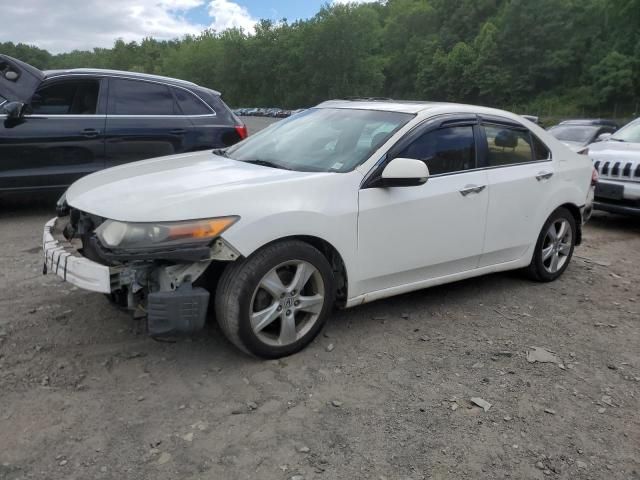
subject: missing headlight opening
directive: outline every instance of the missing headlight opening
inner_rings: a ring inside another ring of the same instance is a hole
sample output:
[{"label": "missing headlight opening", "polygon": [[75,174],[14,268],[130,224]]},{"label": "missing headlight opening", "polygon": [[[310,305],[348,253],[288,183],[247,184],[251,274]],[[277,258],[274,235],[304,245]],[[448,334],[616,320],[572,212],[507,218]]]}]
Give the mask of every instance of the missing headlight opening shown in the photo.
[{"label": "missing headlight opening", "polygon": [[[229,262],[238,259],[242,255],[218,235],[236,221],[237,217],[159,225],[145,224],[146,231],[170,239],[165,244],[154,242],[140,235],[139,224],[135,225],[133,233],[126,232],[127,224],[104,219],[72,208],[69,215],[52,220],[50,230],[45,230],[44,247],[50,251],[46,269],[68,280],[68,267],[71,262],[98,262],[102,280],[82,287],[107,294],[113,302],[134,312],[134,317],[146,317],[149,335],[161,335],[179,333],[192,333],[204,326],[209,300],[209,291],[194,285],[213,262]],[[136,249],[112,248],[103,244],[122,244],[126,234],[130,238],[123,244],[128,245],[137,238],[145,246]],[[105,235],[99,235],[100,230],[104,231],[106,226],[112,230]]]}]

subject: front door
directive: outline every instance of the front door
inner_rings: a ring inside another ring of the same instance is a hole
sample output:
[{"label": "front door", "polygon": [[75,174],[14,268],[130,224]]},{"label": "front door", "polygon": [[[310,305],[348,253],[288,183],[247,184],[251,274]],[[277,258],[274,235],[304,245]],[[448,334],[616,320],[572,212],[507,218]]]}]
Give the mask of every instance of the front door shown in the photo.
[{"label": "front door", "polygon": [[428,129],[409,144],[391,156],[424,160],[430,171],[430,178],[424,185],[411,187],[379,188],[363,188],[359,196],[358,251],[360,277],[364,279],[356,295],[419,282],[475,269],[482,253],[488,197],[486,170],[476,170],[476,133],[475,118],[452,125]]},{"label": "front door", "polygon": [[104,143],[105,115],[103,102],[102,79],[77,77],[47,81],[36,91],[26,109],[26,114],[20,118],[0,118],[0,190],[26,190],[66,187],[82,176],[104,168]]}]

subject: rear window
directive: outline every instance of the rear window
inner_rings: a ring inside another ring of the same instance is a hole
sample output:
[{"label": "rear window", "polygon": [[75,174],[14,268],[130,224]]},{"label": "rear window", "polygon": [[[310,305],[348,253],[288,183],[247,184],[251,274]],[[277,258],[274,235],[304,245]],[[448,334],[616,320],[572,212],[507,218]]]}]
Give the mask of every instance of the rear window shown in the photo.
[{"label": "rear window", "polygon": [[180,113],[170,89],[165,85],[154,83],[134,80],[116,79],[111,79],[109,91],[109,113],[113,115],[151,115],[155,116],[172,115],[178,115]]},{"label": "rear window", "polygon": [[223,101],[220,96],[212,91],[205,88],[197,88],[199,89],[194,89],[196,94],[206,102],[215,112],[218,117],[219,122],[230,125],[240,125],[242,122],[238,120],[227,105]]},{"label": "rear window", "polygon": [[201,100],[191,93],[180,88],[173,88],[173,92],[181,110],[184,115],[210,115],[214,113],[211,108],[210,108]]}]

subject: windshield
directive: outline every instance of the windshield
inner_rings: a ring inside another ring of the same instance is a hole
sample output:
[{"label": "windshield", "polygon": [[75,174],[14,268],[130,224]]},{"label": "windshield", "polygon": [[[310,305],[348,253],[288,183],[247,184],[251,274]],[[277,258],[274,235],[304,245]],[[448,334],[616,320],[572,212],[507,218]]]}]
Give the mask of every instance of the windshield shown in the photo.
[{"label": "windshield", "polygon": [[308,110],[277,123],[227,150],[224,154],[232,159],[292,170],[314,172],[344,172],[351,171],[365,160],[400,128],[413,118],[412,114],[368,110],[348,109],[328,109],[322,108]]},{"label": "windshield", "polygon": [[566,126],[556,126],[549,130],[549,133],[559,140],[564,141],[580,143],[590,143],[600,127],[588,126]]},{"label": "windshield", "polygon": [[611,138],[615,140],[628,142],[635,143],[640,143],[640,120],[637,120],[631,123],[630,123],[614,134]]}]

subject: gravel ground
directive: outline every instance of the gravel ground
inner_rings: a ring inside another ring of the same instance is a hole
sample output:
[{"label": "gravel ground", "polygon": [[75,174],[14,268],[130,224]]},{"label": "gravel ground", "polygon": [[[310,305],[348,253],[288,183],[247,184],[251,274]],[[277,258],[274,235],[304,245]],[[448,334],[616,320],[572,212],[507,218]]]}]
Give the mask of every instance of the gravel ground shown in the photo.
[{"label": "gravel ground", "polygon": [[[38,200],[0,200],[0,429],[0,479],[292,479],[544,479],[640,479],[640,270],[640,220],[597,214],[586,229],[584,241],[564,276],[553,284],[534,284],[515,274],[499,274],[416,292],[336,313],[318,339],[303,352],[280,361],[261,361],[245,356],[228,344],[214,324],[198,335],[171,343],[154,341],[126,313],[116,310],[100,295],[83,292],[41,273],[40,242],[43,222],[52,216],[52,198]],[[526,355],[538,346],[555,353],[552,363],[530,363]],[[476,397],[492,404],[487,411],[470,402]]]}]

